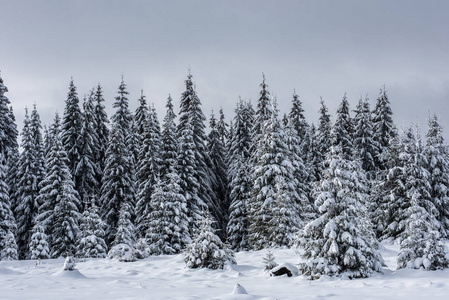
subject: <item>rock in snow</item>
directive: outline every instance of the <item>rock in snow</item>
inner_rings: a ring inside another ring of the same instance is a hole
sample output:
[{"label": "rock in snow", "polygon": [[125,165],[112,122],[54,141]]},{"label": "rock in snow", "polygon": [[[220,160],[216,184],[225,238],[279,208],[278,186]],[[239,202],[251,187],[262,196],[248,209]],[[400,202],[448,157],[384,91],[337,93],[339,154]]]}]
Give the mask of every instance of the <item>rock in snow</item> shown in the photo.
[{"label": "rock in snow", "polygon": [[287,274],[288,277],[297,276],[299,272],[297,267],[292,264],[288,263],[284,263],[272,269],[270,273],[271,276],[281,276]]},{"label": "rock in snow", "polygon": [[233,295],[248,294],[245,288],[239,284],[237,282],[234,288],[232,293]]}]

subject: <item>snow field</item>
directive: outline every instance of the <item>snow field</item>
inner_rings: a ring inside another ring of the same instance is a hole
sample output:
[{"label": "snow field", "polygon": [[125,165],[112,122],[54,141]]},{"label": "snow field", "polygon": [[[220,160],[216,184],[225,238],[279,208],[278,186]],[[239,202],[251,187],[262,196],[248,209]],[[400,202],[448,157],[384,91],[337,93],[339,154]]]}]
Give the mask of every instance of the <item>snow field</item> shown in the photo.
[{"label": "snow field", "polygon": [[[270,277],[268,272],[264,271],[263,259],[267,250],[240,252],[236,254],[238,265],[228,266],[225,270],[193,269],[186,269],[182,255],[168,255],[152,257],[134,262],[125,263],[107,259],[92,259],[78,263],[76,271],[62,271],[65,259],[45,260],[38,266],[35,261],[0,261],[0,300],[25,299],[80,299],[84,300],[97,299],[226,299],[390,299],[447,299],[449,292],[449,270],[439,271],[430,271],[403,269],[395,272],[398,245],[384,245],[385,249],[381,251],[388,267],[384,269],[384,274],[373,274],[371,278],[350,280],[349,279],[324,277],[315,281],[310,281],[302,277]],[[300,261],[298,253],[292,249],[272,249],[278,264],[291,263],[296,264]],[[238,282],[249,294],[232,294]]]}]

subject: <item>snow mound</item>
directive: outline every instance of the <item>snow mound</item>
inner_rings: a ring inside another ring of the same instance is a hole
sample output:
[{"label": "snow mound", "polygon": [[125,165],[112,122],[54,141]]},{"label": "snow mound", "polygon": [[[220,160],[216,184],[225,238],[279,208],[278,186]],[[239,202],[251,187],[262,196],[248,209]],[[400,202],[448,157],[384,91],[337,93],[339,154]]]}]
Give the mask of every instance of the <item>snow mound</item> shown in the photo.
[{"label": "snow mound", "polygon": [[288,277],[297,276],[298,276],[299,272],[298,268],[294,265],[290,263],[285,263],[273,268],[270,273],[271,276],[281,276],[287,274]]},{"label": "snow mound", "polygon": [[118,244],[110,249],[109,254],[108,252],[107,258],[112,259],[114,259],[123,262],[132,262],[137,260],[137,255],[135,249],[126,244]]},{"label": "snow mound", "polygon": [[245,288],[239,284],[237,282],[233,290],[232,295],[235,295],[248,294]]},{"label": "snow mound", "polygon": [[24,273],[20,272],[14,271],[8,268],[0,267],[0,275],[20,275]]},{"label": "snow mound", "polygon": [[62,278],[79,279],[86,279],[88,278],[79,271],[80,270],[75,269],[73,270],[63,270],[55,274],[55,276]]}]

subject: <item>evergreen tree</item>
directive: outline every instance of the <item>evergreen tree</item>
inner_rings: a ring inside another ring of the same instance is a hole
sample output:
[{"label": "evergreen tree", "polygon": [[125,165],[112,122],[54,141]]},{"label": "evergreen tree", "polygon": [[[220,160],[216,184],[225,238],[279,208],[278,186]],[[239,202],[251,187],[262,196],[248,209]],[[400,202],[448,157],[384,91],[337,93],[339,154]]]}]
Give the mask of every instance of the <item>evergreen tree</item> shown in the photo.
[{"label": "evergreen tree", "polygon": [[268,249],[265,257],[263,257],[263,262],[265,266],[265,270],[269,271],[278,265],[275,261],[275,258],[272,252]]},{"label": "evergreen tree", "polygon": [[426,169],[430,172],[430,187],[431,199],[438,212],[437,220],[441,223],[441,233],[442,237],[449,237],[449,153],[443,139],[442,128],[438,121],[436,115],[428,119],[429,129],[427,133],[427,142],[425,150],[425,154],[427,161]]},{"label": "evergreen tree", "polygon": [[187,213],[187,205],[186,200],[178,183],[180,179],[173,165],[165,180],[158,180],[151,198],[151,211],[146,219],[149,224],[146,239],[150,245],[149,249],[150,255],[173,254],[177,254],[181,252],[190,241],[189,227],[189,221]]},{"label": "evergreen tree", "polygon": [[339,148],[342,153],[344,159],[349,160],[353,159],[352,149],[353,151],[353,123],[349,113],[349,104],[345,94],[339,107],[337,110],[336,120],[334,125],[332,129],[332,146],[339,145]]},{"label": "evergreen tree", "polygon": [[392,116],[393,115],[387,95],[385,88],[381,89],[379,97],[377,99],[376,106],[373,112],[372,123],[373,121],[373,141],[375,142],[377,149],[377,155],[375,158],[376,167],[380,170],[384,170],[388,168],[386,160],[387,160],[390,145],[390,141],[397,135]]},{"label": "evergreen tree", "polygon": [[146,98],[144,95],[142,89],[141,93],[141,97],[139,99],[139,105],[134,114],[133,119],[133,128],[132,130],[136,137],[134,142],[135,148],[135,161],[136,163],[140,162],[139,154],[142,148],[143,141],[145,137],[145,133],[148,120],[149,116],[149,111],[147,105]]},{"label": "evergreen tree", "polygon": [[176,138],[176,129],[175,120],[176,116],[173,110],[172,97],[169,95],[166,106],[167,110],[163,123],[163,129],[161,135],[161,160],[160,177],[163,179],[168,173],[171,166],[176,165],[177,161],[178,149],[178,142]]},{"label": "evergreen tree", "polygon": [[11,140],[9,150],[7,155],[6,170],[6,181],[8,188],[11,209],[14,213],[17,205],[16,192],[18,188],[18,168],[20,155],[19,152],[19,148],[17,140],[18,136],[18,132],[12,107],[10,107],[9,113],[11,122],[9,127],[8,134]]},{"label": "evergreen tree", "polygon": [[104,230],[106,225],[101,219],[98,213],[98,209],[95,204],[95,200],[92,199],[90,207],[85,210],[81,219],[80,226],[80,235],[78,239],[77,250],[76,256],[84,258],[105,258],[107,254],[107,248],[104,239],[105,234]]},{"label": "evergreen tree", "polygon": [[299,148],[299,153],[301,158],[304,163],[307,162],[308,153],[309,149],[308,144],[309,141],[307,137],[308,136],[309,128],[310,127],[305,118],[301,100],[300,100],[298,95],[294,92],[293,94],[292,107],[288,115],[288,121],[286,127],[289,123],[293,127],[298,136]]},{"label": "evergreen tree", "polygon": [[317,181],[321,180],[322,174],[325,168],[326,154],[330,151],[331,143],[332,139],[331,138],[332,125],[331,124],[330,116],[328,113],[328,109],[325,105],[324,100],[321,98],[320,102],[321,106],[319,112],[320,116],[317,131],[317,146],[315,166],[316,173],[315,176]]},{"label": "evergreen tree", "polygon": [[125,244],[131,247],[135,244],[136,238],[135,234],[136,230],[131,220],[132,215],[131,212],[131,207],[128,202],[123,202],[120,208],[119,219],[117,225],[117,231],[115,235],[115,238],[112,244],[114,246],[121,244]]},{"label": "evergreen tree", "polygon": [[200,268],[219,269],[223,269],[226,264],[236,264],[236,261],[234,257],[234,253],[224,245],[220,239],[214,232],[215,231],[212,227],[212,221],[209,215],[201,221],[201,226],[191,244],[188,245],[184,255],[184,260],[188,268]]},{"label": "evergreen tree", "polygon": [[316,279],[323,275],[332,276],[347,273],[350,278],[367,277],[374,271],[380,272],[383,262],[382,258],[376,249],[377,245],[366,210],[363,205],[366,189],[364,175],[360,170],[357,163],[344,159],[341,150],[337,149],[331,153],[328,168],[324,174],[319,186],[319,191],[316,203],[321,214],[318,218],[307,224],[301,232],[298,241],[299,246],[304,249],[303,256],[308,261],[299,265],[300,271],[311,279]]},{"label": "evergreen tree", "polygon": [[99,192],[99,186],[97,180],[98,176],[98,167],[95,161],[95,154],[98,143],[98,136],[95,131],[94,124],[95,119],[93,98],[94,92],[92,91],[89,97],[84,97],[83,110],[83,121],[81,131],[79,135],[79,139],[77,143],[80,151],[80,159],[76,167],[75,174],[78,179],[78,183],[77,190],[80,195],[80,199],[82,207],[81,210],[83,212],[92,197],[96,198]]},{"label": "evergreen tree", "polygon": [[251,147],[252,143],[251,136],[251,132],[254,120],[254,111],[250,102],[244,102],[240,100],[236,107],[233,125],[231,128],[231,133],[229,156],[229,167],[228,172],[229,176],[230,196],[229,221],[227,227],[227,231],[228,241],[232,249],[237,251],[249,249],[248,237],[248,228],[249,224],[248,217],[248,201],[251,196],[252,186],[252,174],[249,168],[249,164],[251,156]]},{"label": "evergreen tree", "polygon": [[106,150],[108,145],[109,133],[109,129],[107,125],[109,122],[105,109],[102,89],[99,83],[94,96],[94,122],[93,126],[96,133],[98,137],[97,144],[95,148],[95,160],[97,167],[97,178],[98,186],[101,187],[102,185],[103,174],[105,165],[106,155]]},{"label": "evergreen tree", "polygon": [[17,135],[18,137],[17,127],[15,123],[15,118],[11,108],[7,108],[10,103],[8,97],[4,94],[8,92],[8,88],[4,84],[3,80],[0,73],[0,153],[3,153],[3,159],[2,163],[6,165],[9,160],[9,156],[13,154],[16,148],[18,147],[17,142]]},{"label": "evergreen tree", "polygon": [[[116,234],[119,226],[119,216],[122,207],[126,208],[129,213],[133,212],[135,204],[135,180],[132,153],[130,152],[128,140],[132,118],[128,106],[126,86],[122,79],[116,99],[113,106],[117,110],[111,119],[113,124],[109,137],[108,147],[106,153],[106,162],[102,184],[101,192],[102,214],[102,218],[108,226],[106,230],[106,239],[107,245],[111,245],[116,238]],[[128,221],[132,222],[134,216],[132,214]]]},{"label": "evergreen tree", "polygon": [[77,188],[79,185],[78,180],[82,178],[76,176],[76,168],[80,160],[80,155],[81,151],[79,143],[80,139],[79,137],[82,127],[82,113],[79,104],[79,100],[73,78],[71,78],[68,95],[65,101],[65,108],[63,117],[61,135],[62,139],[62,143],[69,159],[68,166]]},{"label": "evergreen tree", "polygon": [[299,196],[297,192],[298,183],[292,163],[287,144],[285,142],[285,134],[278,118],[277,111],[274,107],[270,119],[266,121],[262,130],[263,136],[260,140],[258,146],[258,159],[254,167],[253,186],[252,195],[248,204],[249,230],[249,241],[253,249],[259,250],[266,247],[281,246],[287,246],[291,244],[293,234],[297,231],[299,208]]},{"label": "evergreen tree", "polygon": [[25,112],[24,126],[22,132],[22,152],[19,159],[17,177],[17,189],[15,198],[17,202],[14,213],[17,218],[17,242],[19,249],[19,257],[24,258],[29,257],[28,246],[30,241],[31,233],[35,218],[37,214],[38,206],[37,198],[39,193],[39,185],[41,181],[43,171],[42,166],[37,160],[40,145],[35,144],[36,138],[32,137],[33,132],[30,120],[27,109]]},{"label": "evergreen tree", "polygon": [[272,110],[269,91],[267,90],[268,86],[265,81],[265,76],[263,73],[263,80],[260,86],[261,88],[259,99],[258,98],[255,114],[254,126],[252,132],[252,138],[253,142],[252,151],[253,159],[252,157],[253,164],[257,160],[256,149],[260,140],[263,135],[263,127],[266,121],[267,121],[271,118]]},{"label": "evergreen tree", "polygon": [[362,168],[366,171],[369,178],[373,179],[375,174],[373,173],[376,171],[375,162],[375,158],[377,155],[376,151],[376,147],[373,138],[373,126],[371,117],[371,113],[369,103],[369,99],[362,100],[360,97],[355,113],[354,122],[355,126],[354,131],[354,157],[361,160]]},{"label": "evergreen tree", "polygon": [[47,235],[46,235],[44,227],[38,223],[36,223],[33,228],[33,232],[29,246],[30,252],[31,252],[31,256],[30,258],[34,260],[46,259],[50,258],[50,252]]}]

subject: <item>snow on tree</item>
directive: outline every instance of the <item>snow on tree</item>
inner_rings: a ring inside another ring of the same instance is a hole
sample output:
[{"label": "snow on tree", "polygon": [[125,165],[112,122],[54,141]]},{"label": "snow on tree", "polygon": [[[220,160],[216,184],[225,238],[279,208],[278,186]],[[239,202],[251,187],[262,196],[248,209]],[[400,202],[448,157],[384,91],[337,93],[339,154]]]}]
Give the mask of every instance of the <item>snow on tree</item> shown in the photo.
[{"label": "snow on tree", "polygon": [[426,169],[430,172],[430,178],[429,176],[430,186],[431,200],[438,211],[437,219],[441,225],[440,229],[442,237],[449,237],[449,153],[442,134],[442,128],[438,121],[438,118],[434,115],[428,119],[429,129],[427,133],[427,143],[424,151],[427,161]]},{"label": "snow on tree", "polygon": [[141,90],[141,95],[139,99],[139,105],[136,110],[133,117],[132,130],[136,136],[134,143],[136,152],[134,157],[136,164],[139,160],[139,152],[141,151],[149,115],[149,111],[145,95],[143,94],[143,90]]},{"label": "snow on tree", "polygon": [[8,97],[4,94],[8,92],[8,88],[4,84],[4,82],[0,73],[0,153],[3,153],[3,162],[1,163],[7,164],[9,160],[10,155],[18,148],[17,142],[17,138],[18,134],[14,115],[12,111],[12,108],[7,106],[10,104]]},{"label": "snow on tree", "polygon": [[149,245],[149,251],[150,255],[172,254],[179,254],[191,240],[189,230],[189,221],[187,213],[187,205],[186,200],[178,183],[180,179],[174,166],[173,166],[165,179],[159,180],[156,185],[151,198],[151,211],[146,219],[149,225],[146,235],[146,239]]},{"label": "snow on tree", "polygon": [[248,201],[251,196],[252,186],[252,174],[249,165],[251,157],[251,147],[252,143],[251,136],[251,132],[254,120],[254,111],[250,102],[245,102],[240,100],[236,107],[234,121],[231,127],[231,132],[229,156],[229,167],[228,171],[230,191],[230,196],[229,220],[227,226],[228,243],[230,244],[231,248],[237,251],[249,249],[248,238],[248,228],[249,224],[248,217]]},{"label": "snow on tree", "polygon": [[317,141],[316,156],[315,165],[314,169],[316,170],[315,177],[317,181],[321,180],[322,174],[325,168],[326,155],[330,151],[331,143],[331,134],[332,128],[330,116],[328,112],[328,109],[325,104],[323,99],[321,98],[320,102],[321,106],[319,112],[320,113],[316,139]]},{"label": "snow on tree", "polygon": [[334,149],[329,158],[329,166],[326,170],[320,183],[318,193],[315,204],[319,207],[320,217],[308,223],[300,233],[297,244],[304,250],[302,255],[307,261],[300,264],[299,268],[302,273],[312,279],[316,279],[324,275],[337,276],[343,273],[347,274],[350,278],[367,277],[374,271],[381,272],[383,261],[377,249],[377,244],[366,209],[363,205],[366,190],[364,174],[357,163],[343,158],[341,149]]},{"label": "snow on tree", "polygon": [[1,241],[0,244],[0,260],[17,260],[18,258],[17,246],[14,234],[11,230],[9,230]]},{"label": "snow on tree", "polygon": [[373,137],[373,127],[371,114],[369,100],[366,96],[365,100],[360,99],[357,106],[355,111],[354,124],[355,124],[354,131],[354,157],[361,160],[362,168],[366,171],[369,178],[372,179],[374,178],[376,169],[375,162],[375,158],[377,155],[377,148],[374,142]]},{"label": "snow on tree", "polygon": [[353,152],[352,154],[353,146],[353,123],[349,111],[349,104],[347,100],[346,94],[345,94],[337,110],[336,119],[334,126],[333,126],[331,135],[332,139],[332,145],[334,146],[339,145],[339,149],[341,150],[344,159],[349,160],[353,158]]},{"label": "snow on tree", "polygon": [[129,203],[125,202],[121,203],[119,218],[117,225],[117,229],[114,240],[112,244],[114,246],[121,244],[125,244],[131,247],[135,244],[136,238],[136,230],[131,220],[132,215],[131,212],[131,207]]},{"label": "snow on tree", "polygon": [[377,155],[375,159],[377,169],[384,170],[388,168],[386,160],[387,160],[388,153],[390,145],[390,141],[394,139],[397,135],[396,129],[393,120],[392,116],[393,114],[390,105],[386,92],[385,87],[383,87],[377,99],[376,106],[374,109],[372,118],[373,126],[373,141],[375,142],[377,149]]},{"label": "snow on tree", "polygon": [[169,94],[166,105],[167,111],[163,121],[163,127],[161,135],[161,156],[160,177],[163,178],[168,174],[170,167],[177,163],[178,147],[178,142],[176,138],[176,129],[175,120],[176,116],[173,109],[172,99]]},{"label": "snow on tree", "polygon": [[266,254],[267,255],[263,257],[263,262],[265,266],[265,270],[270,270],[279,265],[275,262],[275,257],[272,252],[268,249]]},{"label": "snow on tree", "polygon": [[[291,244],[293,235],[298,229],[299,217],[299,207],[298,203],[301,201],[297,192],[299,185],[298,180],[295,176],[295,169],[292,163],[285,137],[285,133],[278,118],[277,110],[273,104],[271,117],[266,121],[262,130],[263,135],[260,140],[256,151],[258,158],[254,167],[253,187],[252,194],[248,202],[249,234],[249,241],[252,248],[256,250],[268,247],[287,246]],[[308,202],[308,199],[303,195],[304,201]]]},{"label": "snow on tree", "polygon": [[75,267],[76,265],[75,260],[73,256],[67,256],[65,259],[63,269],[65,271],[72,271],[76,269]]},{"label": "snow on tree", "polygon": [[252,160],[253,163],[257,160],[256,149],[260,140],[263,135],[263,127],[266,121],[268,121],[271,117],[272,111],[272,107],[270,99],[270,94],[268,90],[268,86],[265,81],[266,79],[263,73],[263,79],[260,85],[261,89],[259,98],[257,102],[257,106],[255,112],[255,116],[254,125],[252,131],[252,137],[253,143],[251,152],[253,156]]},{"label": "snow on tree", "polygon": [[9,127],[8,134],[11,140],[9,150],[7,154],[6,171],[6,182],[8,186],[9,190],[9,195],[10,199],[11,209],[14,212],[17,205],[16,192],[18,188],[17,184],[18,180],[17,173],[18,175],[18,167],[20,154],[19,153],[19,148],[17,140],[18,136],[18,132],[15,117],[11,106],[9,112],[11,122]]},{"label": "snow on tree", "polygon": [[[106,162],[101,190],[102,218],[108,226],[106,230],[106,241],[107,245],[111,245],[116,237],[121,207],[126,203],[130,213],[134,210],[135,202],[135,178],[132,154],[129,148],[128,140],[132,118],[128,105],[126,86],[122,79],[116,99],[113,106],[116,110],[115,114],[111,117],[112,123],[112,128],[109,137],[108,147],[106,153]],[[133,216],[129,218],[132,220]]]},{"label": "snow on tree", "polygon": [[76,176],[76,168],[80,160],[80,155],[81,151],[79,143],[80,139],[79,138],[82,128],[82,113],[79,104],[79,100],[73,78],[72,77],[69,86],[69,91],[67,95],[62,123],[61,138],[62,136],[62,143],[69,159],[68,166],[76,187],[78,187],[78,181],[81,177]]},{"label": "snow on tree", "polygon": [[48,240],[48,236],[46,235],[44,227],[39,223],[36,223],[33,228],[33,232],[29,246],[30,252],[31,252],[31,256],[30,258],[34,260],[46,259],[50,258],[50,252]]},{"label": "snow on tree", "polygon": [[94,124],[95,119],[93,98],[94,96],[94,92],[92,89],[90,96],[84,98],[83,109],[83,114],[81,131],[78,137],[77,143],[79,148],[79,160],[75,170],[75,176],[78,178],[77,183],[78,183],[77,190],[80,196],[81,206],[81,211],[84,211],[93,196],[96,198],[99,192],[99,185],[97,181],[98,171],[98,167],[95,160],[95,154],[98,143],[98,136],[95,131]]},{"label": "snow on tree", "polygon": [[208,150],[212,163],[212,171],[214,174],[216,179],[213,188],[220,204],[220,209],[223,220],[221,229],[219,235],[223,238],[226,234],[226,227],[228,220],[229,199],[228,190],[228,180],[226,159],[227,153],[225,146],[223,143],[223,138],[220,134],[217,127],[217,121],[212,111],[212,114],[210,120],[210,130],[208,138]]},{"label": "snow on tree", "polygon": [[191,244],[188,245],[184,253],[184,260],[187,268],[198,268],[223,269],[228,264],[236,264],[236,261],[234,257],[234,253],[229,249],[226,246],[214,232],[216,231],[212,227],[211,215],[206,215],[206,217],[202,220],[201,225],[196,234]]},{"label": "snow on tree", "polygon": [[[201,196],[202,200],[209,208],[212,215],[217,221],[218,228],[223,228],[222,224],[226,222],[218,200],[217,196],[212,188],[215,184],[216,179],[212,170],[213,165],[207,150],[207,142],[208,138],[205,132],[205,125],[204,123],[206,119],[201,109],[201,102],[194,87],[192,80],[192,76],[190,72],[185,82],[186,88],[181,97],[180,105],[179,122],[177,130],[178,140],[182,139],[184,134],[191,134],[192,147],[190,147],[193,155],[193,161],[189,164],[194,164],[195,168],[192,174],[198,184],[197,194]],[[196,228],[198,223],[194,220],[201,220],[201,212],[204,210],[200,208],[198,212],[193,212],[193,215],[200,216],[200,219],[192,218],[192,225]],[[187,162],[180,162],[178,157],[178,164],[181,168],[179,173],[183,181],[184,180],[182,172],[182,165]],[[181,183],[181,188],[185,188]],[[196,204],[201,206],[201,203]]]},{"label": "snow on tree", "polygon": [[160,150],[161,146],[161,139],[160,127],[154,107],[148,111],[147,119],[144,124],[144,133],[140,151],[139,152],[139,163],[137,167],[137,176],[138,188],[136,210],[136,223],[139,237],[144,237],[148,228],[148,223],[144,221],[146,217],[150,212],[150,201],[159,173],[161,166]]},{"label": "snow on tree", "polygon": [[309,148],[307,136],[310,127],[305,118],[301,100],[300,100],[298,95],[295,90],[293,94],[292,105],[291,109],[288,115],[288,121],[285,127],[289,126],[292,126],[297,133],[299,146],[299,153],[303,163],[307,162]]},{"label": "snow on tree", "polygon": [[92,198],[90,206],[84,210],[82,217],[80,221],[80,233],[78,239],[76,256],[84,258],[105,258],[107,254],[107,248],[106,244],[104,240],[106,224],[102,221],[98,213],[98,208],[95,204],[95,200]]},{"label": "snow on tree", "polygon": [[[17,242],[19,249],[19,257],[24,258],[29,257],[28,247],[30,240],[31,232],[38,209],[38,204],[37,199],[39,192],[39,185],[42,179],[43,173],[43,165],[40,161],[40,152],[39,148],[43,145],[36,145],[34,141],[39,140],[31,134],[38,132],[31,128],[31,121],[28,114],[28,110],[26,108],[25,113],[24,126],[22,132],[22,141],[21,145],[22,151],[19,158],[17,177],[17,190],[15,196],[17,202],[14,213],[17,223]],[[34,125],[39,125],[35,118]]]},{"label": "snow on tree", "polygon": [[99,83],[95,92],[94,100],[95,104],[94,109],[94,125],[93,123],[94,130],[97,134],[98,138],[96,147],[95,148],[95,161],[97,165],[97,181],[100,188],[102,185],[103,173],[105,165],[106,155],[106,150],[108,145],[109,133],[109,129],[107,125],[109,122],[105,109],[102,89]]}]

